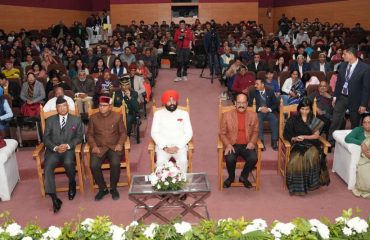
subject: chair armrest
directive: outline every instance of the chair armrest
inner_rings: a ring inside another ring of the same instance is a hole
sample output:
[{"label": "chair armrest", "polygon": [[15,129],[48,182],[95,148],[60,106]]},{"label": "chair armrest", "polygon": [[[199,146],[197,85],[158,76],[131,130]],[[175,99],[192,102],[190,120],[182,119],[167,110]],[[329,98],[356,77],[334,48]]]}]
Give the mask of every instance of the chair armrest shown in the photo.
[{"label": "chair armrest", "polygon": [[257,141],[257,149],[263,149],[264,146],[261,140],[259,138]]},{"label": "chair armrest", "polygon": [[75,153],[81,153],[82,148],[82,144],[77,144],[79,145],[76,145],[75,149]]},{"label": "chair armrest", "polygon": [[328,147],[327,148],[331,147],[331,145],[326,139],[321,136],[320,135],[319,140],[323,143],[324,147]]},{"label": "chair armrest", "polygon": [[130,142],[129,138],[126,138],[124,145],[124,149],[126,150],[130,150]]},{"label": "chair armrest", "polygon": [[217,141],[217,149],[223,149],[223,147],[224,147],[222,142],[220,138],[218,136]]},{"label": "chair armrest", "polygon": [[287,140],[283,138],[279,138],[281,139],[283,143],[286,148],[290,148],[291,146],[290,142]]},{"label": "chair armrest", "polygon": [[148,145],[148,151],[154,151],[155,147],[155,144],[153,140],[151,139]]},{"label": "chair armrest", "polygon": [[83,147],[83,152],[85,153],[89,153],[90,151],[90,147],[88,143],[86,143]]},{"label": "chair armrest", "polygon": [[188,143],[188,150],[194,150],[194,144],[192,138]]},{"label": "chair armrest", "polygon": [[37,145],[35,149],[32,154],[32,157],[36,159],[36,157],[42,156],[40,155],[44,152],[45,148],[45,145],[43,143],[39,143],[41,144]]}]

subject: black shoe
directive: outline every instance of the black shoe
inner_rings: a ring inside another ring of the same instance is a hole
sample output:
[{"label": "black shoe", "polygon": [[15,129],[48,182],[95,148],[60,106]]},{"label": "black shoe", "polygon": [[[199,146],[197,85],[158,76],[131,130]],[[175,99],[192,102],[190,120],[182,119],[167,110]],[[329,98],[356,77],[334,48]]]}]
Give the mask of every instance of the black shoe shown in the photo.
[{"label": "black shoe", "polygon": [[53,212],[56,213],[60,210],[62,205],[62,202],[59,198],[55,197],[57,198],[52,198],[53,208]]},{"label": "black shoe", "polygon": [[227,179],[226,179],[223,184],[223,188],[229,188],[231,186],[232,182],[231,180]]},{"label": "black shoe", "polygon": [[110,190],[111,196],[112,194],[112,199],[114,200],[118,200],[120,197],[119,193],[116,188],[114,188]]},{"label": "black shoe", "polygon": [[261,140],[261,141],[263,145],[262,151],[265,151],[266,150],[265,145],[263,140]]},{"label": "black shoe", "polygon": [[242,176],[240,176],[239,181],[243,183],[246,188],[252,188],[253,187],[251,183],[248,179]]},{"label": "black shoe", "polygon": [[277,141],[272,141],[272,148],[275,152],[276,151],[278,150],[278,146]]},{"label": "black shoe", "polygon": [[76,182],[74,181],[69,184],[68,197],[69,200],[73,200],[76,194]]},{"label": "black shoe", "polygon": [[95,197],[95,201],[99,201],[103,199],[103,197],[109,193],[108,189],[103,189],[105,190],[99,190],[99,191],[96,195]]}]

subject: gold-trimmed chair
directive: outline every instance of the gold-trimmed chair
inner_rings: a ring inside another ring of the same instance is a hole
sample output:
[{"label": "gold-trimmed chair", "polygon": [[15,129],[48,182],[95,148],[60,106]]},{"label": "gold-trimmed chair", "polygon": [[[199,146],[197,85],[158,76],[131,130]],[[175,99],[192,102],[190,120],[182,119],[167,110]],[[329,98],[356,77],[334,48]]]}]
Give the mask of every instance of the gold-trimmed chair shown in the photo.
[{"label": "gold-trimmed chair", "polygon": [[[124,146],[122,158],[120,164],[120,168],[126,168],[127,180],[128,181],[122,181],[120,180],[117,185],[118,187],[129,186],[130,186],[131,177],[130,166],[129,154],[130,150],[130,140],[128,136],[125,141]],[[94,192],[94,189],[98,188],[97,183],[96,185],[93,177],[90,166],[91,156],[90,147],[88,143],[87,142],[84,146],[83,151],[84,160],[86,163],[87,173],[89,180],[90,191]],[[112,107],[112,111],[121,114],[123,121],[125,127],[126,125],[126,110],[124,105],[123,104],[120,108]],[[102,170],[109,170],[110,168],[109,160],[107,158],[105,161],[104,159],[102,166]],[[99,112],[99,108],[93,109],[89,108],[88,113],[89,118],[94,114]],[[106,185],[109,187],[109,184]]]},{"label": "gold-trimmed chair", "polygon": [[[219,191],[222,191],[223,185],[223,172],[226,167],[226,163],[224,153],[225,146],[223,144],[219,136],[217,138],[218,164],[218,173]],[[251,173],[254,180],[251,185],[258,191],[260,187],[260,183],[261,161],[262,161],[261,157],[262,153],[263,145],[260,139],[258,139],[256,148],[257,154],[257,161],[256,165],[254,169]],[[235,110],[235,105],[226,106],[222,106],[222,102],[220,101],[219,105],[218,122],[219,130],[221,127],[222,115],[227,112]],[[240,156],[238,156],[236,165],[236,169],[243,169],[245,162]],[[256,112],[255,99],[253,105],[247,108],[247,111]],[[230,185],[233,187],[240,187],[245,185],[241,182],[234,182]]]},{"label": "gold-trimmed chair", "polygon": [[[284,106],[282,98],[280,102],[279,121],[279,129],[278,152],[278,168],[277,170],[279,175],[286,177],[286,170],[287,166],[290,156],[291,145],[289,141],[285,139],[283,135],[285,124],[288,119],[292,113],[296,113],[297,111],[298,104]],[[322,143],[324,148],[324,152],[327,156],[328,152],[328,148],[331,147],[330,143],[324,138],[321,135],[319,139]],[[316,97],[313,101],[313,112],[315,116],[317,112],[317,108]],[[286,181],[282,184],[284,185],[284,189],[286,189]]]},{"label": "gold-trimmed chair", "polygon": [[[36,160],[37,166],[38,178],[42,197],[45,197],[44,174],[44,152],[46,148],[44,143],[40,143],[33,152],[32,156]],[[82,144],[78,144],[75,148],[75,158],[76,166],[77,180],[77,184],[76,188],[82,193],[84,192],[84,185],[83,181],[84,171],[83,167],[81,163],[81,152]],[[57,114],[58,114],[56,110],[48,112],[44,112],[42,106],[40,106],[41,130],[43,134],[45,129],[46,123],[46,119]],[[57,174],[65,173],[65,168],[61,162],[57,167],[54,172]],[[58,192],[63,192],[68,191],[69,187],[64,185],[63,187],[57,187],[56,190]],[[68,113],[79,117],[77,109],[75,105],[75,111]]]},{"label": "gold-trimmed chair", "polygon": [[[155,142],[151,139],[148,146],[148,151],[150,156],[151,166],[151,172],[154,172],[156,165],[155,146]],[[192,161],[194,148],[193,139],[191,139],[188,143],[188,172],[192,172]],[[177,108],[188,112],[190,115],[190,109],[189,100],[187,97],[186,102],[186,106],[178,106]],[[164,108],[162,107],[156,107],[156,104],[154,100],[153,99],[152,111],[153,113],[158,110]]]}]

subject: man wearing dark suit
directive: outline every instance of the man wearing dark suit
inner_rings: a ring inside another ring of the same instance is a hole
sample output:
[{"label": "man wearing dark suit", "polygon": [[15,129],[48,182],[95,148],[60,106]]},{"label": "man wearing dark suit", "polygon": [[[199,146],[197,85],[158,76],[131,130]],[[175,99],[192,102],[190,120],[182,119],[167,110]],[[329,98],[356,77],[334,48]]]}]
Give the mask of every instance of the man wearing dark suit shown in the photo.
[{"label": "man wearing dark suit", "polygon": [[12,100],[12,107],[21,107],[21,102],[20,95],[21,87],[16,83],[7,79],[3,73],[0,73],[0,86],[3,87],[4,91],[4,96],[5,94],[10,96]]},{"label": "man wearing dark suit", "polygon": [[300,73],[300,77],[302,77],[304,73],[311,70],[310,65],[304,61],[304,56],[302,55],[298,55],[297,60],[297,61],[292,62],[292,63],[289,68],[290,71],[295,70],[296,70]]},{"label": "man wearing dark suit", "polygon": [[114,66],[114,62],[116,57],[112,52],[111,48],[108,47],[106,51],[106,53],[107,54],[103,55],[103,60],[106,64],[109,69],[110,69]]},{"label": "man wearing dark suit", "polygon": [[363,114],[368,106],[370,87],[370,66],[364,63],[357,58],[357,51],[355,47],[350,47],[343,51],[343,57],[344,61],[339,69],[338,78],[335,89],[333,101],[334,109],[332,123],[329,132],[328,140],[333,144],[334,144],[332,133],[336,130],[340,129],[346,111],[348,108],[350,116],[351,128],[359,127],[361,114]]},{"label": "man wearing dark suit", "polygon": [[320,71],[325,73],[325,76],[330,70],[331,72],[331,67],[329,62],[326,61],[326,54],[324,53],[320,53],[319,56],[319,61],[311,61],[311,70],[314,71]]},{"label": "man wearing dark suit", "polygon": [[131,135],[132,127],[139,110],[138,97],[138,93],[132,89],[130,83],[130,79],[128,78],[123,78],[120,82],[121,86],[121,90],[117,91],[114,92],[113,99],[114,103],[114,107],[121,107],[122,103],[126,105],[126,115],[127,135],[129,136]]},{"label": "man wearing dark suit", "polygon": [[247,66],[249,71],[252,71],[256,73],[256,74],[260,71],[268,71],[268,67],[266,63],[262,61],[261,62],[261,57],[259,53],[256,53],[254,56],[254,61],[253,61]]},{"label": "man wearing dark suit", "polygon": [[69,179],[69,185],[68,198],[72,201],[76,193],[75,168],[75,147],[83,141],[83,126],[81,121],[78,117],[68,114],[69,110],[66,100],[62,97],[58,97],[56,103],[56,107],[58,114],[50,117],[46,120],[46,125],[43,139],[46,147],[44,168],[45,174],[45,192],[52,197],[53,208],[54,212],[58,212],[61,208],[62,202],[56,195],[55,177],[54,171],[57,166],[62,162],[66,171],[66,173]]},{"label": "man wearing dark suit", "polygon": [[255,149],[258,138],[258,121],[256,113],[247,111],[247,96],[242,93],[237,95],[236,100],[236,109],[227,112],[222,115],[222,117],[219,135],[222,142],[225,147],[225,152],[226,164],[229,176],[224,182],[223,187],[228,188],[230,187],[235,178],[235,172],[237,157],[241,156],[246,162],[240,176],[239,181],[243,183],[246,188],[251,188],[252,186],[248,179],[249,174],[253,169],[257,161],[257,155]]},{"label": "man wearing dark suit", "polygon": [[[274,91],[270,88],[265,88],[265,80],[260,79],[256,79],[255,85],[255,89],[252,90],[248,99],[248,105],[252,107],[254,99],[256,100],[256,110],[259,122],[259,137],[264,144],[264,136],[263,131],[264,125],[264,121],[268,121],[272,132],[271,141],[272,139],[271,145],[274,151],[276,151],[278,147],[277,145],[278,135],[278,120],[275,113],[277,112],[278,103]],[[265,145],[264,148],[265,150]]]},{"label": "man wearing dark suit", "polygon": [[126,137],[126,129],[121,114],[112,111],[112,101],[110,97],[104,96],[99,96],[99,111],[90,117],[87,136],[88,142],[91,148],[91,165],[90,167],[95,181],[99,187],[99,191],[95,197],[95,201],[100,201],[103,197],[109,193],[102,171],[101,166],[105,159],[109,159],[110,167],[110,191],[113,200],[118,200],[120,196],[117,190],[117,186],[120,176],[120,162],[122,157],[124,144]]}]

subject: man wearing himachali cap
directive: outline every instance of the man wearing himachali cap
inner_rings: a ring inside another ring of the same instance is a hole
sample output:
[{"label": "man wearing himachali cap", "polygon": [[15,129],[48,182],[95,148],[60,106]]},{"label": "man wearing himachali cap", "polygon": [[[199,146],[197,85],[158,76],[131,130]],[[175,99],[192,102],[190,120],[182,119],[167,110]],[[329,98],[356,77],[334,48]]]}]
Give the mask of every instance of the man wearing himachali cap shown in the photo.
[{"label": "man wearing himachali cap", "polygon": [[117,190],[117,185],[120,175],[120,162],[122,157],[124,144],[126,137],[126,129],[123,122],[122,115],[112,111],[112,98],[105,96],[100,96],[98,100],[99,102],[99,111],[90,117],[87,136],[88,142],[91,148],[91,170],[95,181],[99,187],[99,191],[95,197],[96,202],[100,200],[109,193],[107,187],[101,168],[102,162],[108,158],[110,163],[110,191],[113,200],[119,200],[119,194]]},{"label": "man wearing himachali cap", "polygon": [[169,90],[162,94],[161,100],[164,108],[159,110],[154,113],[153,123],[152,124],[151,135],[156,145],[155,149],[157,161],[157,166],[163,165],[169,161],[171,157],[175,159],[177,165],[183,172],[187,172],[188,163],[187,154],[187,143],[191,140],[193,133],[191,124],[188,112],[177,108],[178,105],[179,95],[175,90]]}]

